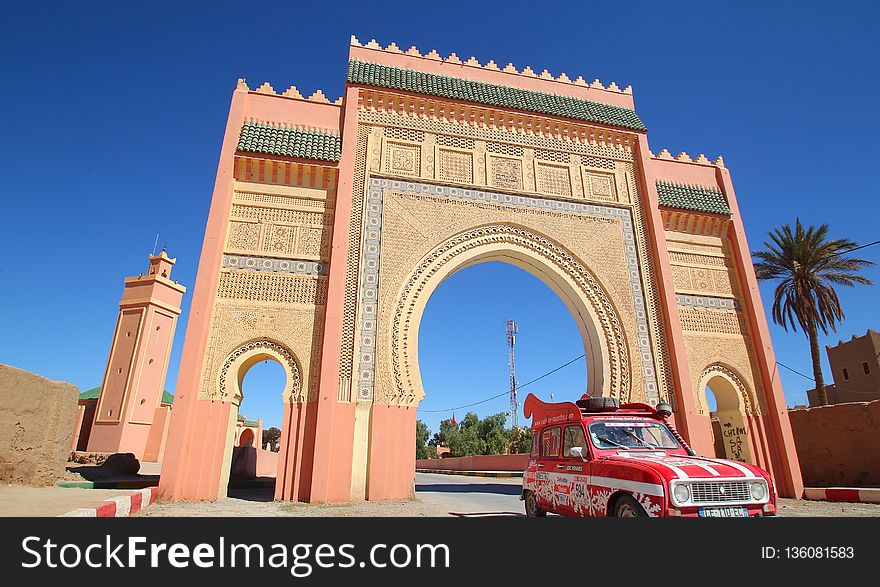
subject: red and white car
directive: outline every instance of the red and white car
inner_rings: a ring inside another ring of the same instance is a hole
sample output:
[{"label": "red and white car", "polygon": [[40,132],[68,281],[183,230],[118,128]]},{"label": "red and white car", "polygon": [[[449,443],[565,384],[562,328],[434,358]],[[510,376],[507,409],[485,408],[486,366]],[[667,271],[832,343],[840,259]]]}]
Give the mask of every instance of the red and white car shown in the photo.
[{"label": "red and white car", "polygon": [[753,465],[734,461],[697,456],[666,420],[673,411],[667,404],[659,404],[656,409],[646,404],[619,404],[612,398],[583,396],[578,402],[545,403],[530,393],[524,404],[525,417],[532,417],[533,442],[528,467],[524,473],[522,495],[528,517],[543,516],[549,512],[576,517],[634,516],[737,517],[775,515],[777,502],[774,484],[769,473]]}]

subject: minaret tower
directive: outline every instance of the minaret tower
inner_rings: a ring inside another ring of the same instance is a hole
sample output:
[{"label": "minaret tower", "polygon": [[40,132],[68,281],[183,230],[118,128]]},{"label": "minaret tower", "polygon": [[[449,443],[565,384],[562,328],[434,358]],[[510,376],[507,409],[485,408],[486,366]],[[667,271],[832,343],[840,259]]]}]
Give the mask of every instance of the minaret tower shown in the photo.
[{"label": "minaret tower", "polygon": [[164,250],[158,254],[149,256],[149,270],[147,274],[126,278],[118,317],[87,450],[91,452],[130,452],[142,460],[156,412],[160,406],[176,324],[185,287],[170,279],[171,271],[176,259],[170,258]]}]

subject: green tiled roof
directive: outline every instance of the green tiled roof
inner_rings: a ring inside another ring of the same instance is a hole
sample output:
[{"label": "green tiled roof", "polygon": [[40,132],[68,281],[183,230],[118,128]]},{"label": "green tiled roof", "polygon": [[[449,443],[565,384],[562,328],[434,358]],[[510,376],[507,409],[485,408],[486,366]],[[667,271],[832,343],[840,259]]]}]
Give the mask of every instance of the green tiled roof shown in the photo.
[{"label": "green tiled roof", "polygon": [[[96,387],[81,393],[78,399],[83,400],[98,399],[100,395],[101,387]],[[162,396],[161,403],[166,404],[171,404],[174,400],[174,396],[166,390],[164,390]]]},{"label": "green tiled roof", "polygon": [[331,161],[339,161],[341,154],[341,136],[319,131],[300,129],[249,122],[243,125],[237,147],[238,151],[269,154],[308,159]]},{"label": "green tiled roof", "polygon": [[634,110],[616,106],[564,96],[462,79],[352,60],[349,63],[347,82],[353,84],[376,86],[484,104],[576,119],[639,131],[647,129]]},{"label": "green tiled roof", "polygon": [[259,421],[257,420],[251,420],[245,419],[243,422],[244,426],[253,427],[255,427],[259,425]]},{"label": "green tiled roof", "polygon": [[79,399],[82,400],[97,399],[99,398],[101,387],[97,387],[92,389],[91,389],[84,392],[80,393]]},{"label": "green tiled roof", "polygon": [[685,185],[659,180],[656,183],[660,205],[676,208],[728,215],[731,213],[724,195],[720,190],[704,187]]}]

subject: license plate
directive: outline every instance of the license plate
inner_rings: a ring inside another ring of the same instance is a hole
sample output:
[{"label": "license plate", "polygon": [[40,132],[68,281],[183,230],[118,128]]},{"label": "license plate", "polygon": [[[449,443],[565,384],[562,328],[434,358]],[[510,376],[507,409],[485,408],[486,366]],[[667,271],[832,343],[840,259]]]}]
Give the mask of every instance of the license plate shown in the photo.
[{"label": "license plate", "polygon": [[748,513],[747,508],[741,507],[718,507],[714,508],[699,508],[699,517],[748,517]]}]

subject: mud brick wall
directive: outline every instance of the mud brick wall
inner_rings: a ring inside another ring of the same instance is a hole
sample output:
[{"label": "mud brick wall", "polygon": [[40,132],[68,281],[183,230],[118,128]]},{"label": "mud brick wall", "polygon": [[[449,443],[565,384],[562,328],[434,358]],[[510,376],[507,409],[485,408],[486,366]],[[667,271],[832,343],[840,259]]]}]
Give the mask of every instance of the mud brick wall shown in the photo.
[{"label": "mud brick wall", "polygon": [[7,365],[0,364],[0,483],[39,486],[53,485],[64,473],[69,454],[77,412],[79,390],[70,383],[53,381],[23,370]]},{"label": "mud brick wall", "polygon": [[820,407],[790,410],[789,415],[799,458],[805,486],[820,487],[838,486],[861,487],[880,487],[880,400],[870,402],[848,403]]}]

